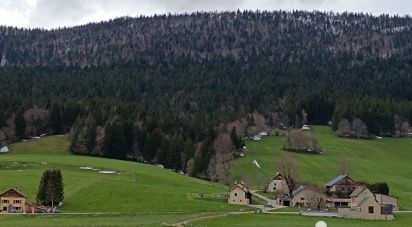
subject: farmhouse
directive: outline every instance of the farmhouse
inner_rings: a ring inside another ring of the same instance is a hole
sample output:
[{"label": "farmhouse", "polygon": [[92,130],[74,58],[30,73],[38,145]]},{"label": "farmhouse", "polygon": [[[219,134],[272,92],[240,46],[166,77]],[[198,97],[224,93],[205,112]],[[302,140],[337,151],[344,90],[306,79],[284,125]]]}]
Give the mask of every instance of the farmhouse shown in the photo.
[{"label": "farmhouse", "polygon": [[327,203],[327,207],[332,208],[336,208],[342,206],[348,206],[351,201],[350,200],[350,195],[358,186],[359,188],[359,184],[353,180],[353,179],[346,175],[339,175],[325,184],[324,187],[326,191],[326,193],[328,197]]},{"label": "farmhouse", "polygon": [[277,173],[272,179],[269,184],[267,190],[268,192],[272,192],[278,195],[288,194],[289,189],[285,179],[280,173]]},{"label": "farmhouse", "polygon": [[[351,198],[351,205],[347,207],[338,207],[338,217],[358,219],[377,220],[393,220],[393,212],[394,204],[389,204],[395,200],[389,198],[378,197],[374,194],[365,186],[358,187],[350,196]],[[380,201],[378,199],[384,199]],[[387,201],[389,203],[383,203]],[[394,205],[397,207],[397,204]]]},{"label": "farmhouse", "polygon": [[238,183],[234,183],[236,184],[230,188],[230,193],[228,201],[229,204],[248,205],[251,204],[252,200],[252,195],[247,186],[242,182]]},{"label": "farmhouse", "polygon": [[292,192],[293,197],[292,201],[292,205],[296,207],[311,207],[320,209],[325,203],[326,201],[326,195],[321,191],[316,190],[314,187],[305,185],[301,185],[296,189]]},{"label": "farmhouse", "polygon": [[3,213],[21,213],[25,212],[26,205],[26,201],[27,197],[22,193],[16,189],[12,188],[5,191],[0,194],[0,208],[1,208],[0,212]]}]

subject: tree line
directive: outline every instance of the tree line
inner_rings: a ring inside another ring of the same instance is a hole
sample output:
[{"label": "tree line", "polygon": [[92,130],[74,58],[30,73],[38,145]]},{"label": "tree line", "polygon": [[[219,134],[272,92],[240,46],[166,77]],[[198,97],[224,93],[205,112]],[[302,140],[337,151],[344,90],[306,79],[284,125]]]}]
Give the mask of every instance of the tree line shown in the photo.
[{"label": "tree line", "polygon": [[[256,133],[263,128],[299,128],[305,124],[327,124],[330,120],[334,129],[350,137],[360,138],[364,135],[407,136],[411,131],[412,111],[411,30],[412,20],[408,17],[375,16],[349,13],[342,14],[296,11],[257,12],[241,11],[220,13],[196,13],[188,15],[167,15],[151,17],[125,18],[77,27],[52,30],[30,30],[0,27],[0,145],[45,134],[69,134],[73,153],[161,164],[168,168],[209,179],[214,169],[226,166],[221,161],[236,157],[243,147],[242,137]],[[235,128],[226,126],[234,122],[240,123]]]}]

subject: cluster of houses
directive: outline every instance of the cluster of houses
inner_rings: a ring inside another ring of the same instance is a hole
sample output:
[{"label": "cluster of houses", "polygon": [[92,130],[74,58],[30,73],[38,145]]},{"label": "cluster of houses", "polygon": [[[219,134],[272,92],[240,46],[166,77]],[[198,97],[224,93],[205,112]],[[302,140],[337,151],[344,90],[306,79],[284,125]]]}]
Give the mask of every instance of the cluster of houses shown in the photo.
[{"label": "cluster of houses", "polygon": [[43,213],[47,211],[44,207],[33,205],[28,203],[27,198],[27,196],[15,188],[10,188],[0,194],[0,213]]},{"label": "cluster of houses", "polygon": [[[398,211],[398,202],[397,198],[392,196],[372,193],[367,187],[355,181],[350,177],[346,175],[341,175],[336,177],[325,184],[321,188],[306,184],[301,185],[292,191],[292,196],[289,196],[289,190],[288,185],[285,179],[281,174],[277,174],[268,185],[267,192],[272,192],[276,197],[275,201],[278,205],[299,207],[304,208],[326,208],[335,212],[337,217],[348,218],[374,220],[393,220],[393,211]],[[236,184],[230,188],[230,193],[228,203],[232,204],[247,205],[252,204],[252,195],[247,186],[242,182]]]}]

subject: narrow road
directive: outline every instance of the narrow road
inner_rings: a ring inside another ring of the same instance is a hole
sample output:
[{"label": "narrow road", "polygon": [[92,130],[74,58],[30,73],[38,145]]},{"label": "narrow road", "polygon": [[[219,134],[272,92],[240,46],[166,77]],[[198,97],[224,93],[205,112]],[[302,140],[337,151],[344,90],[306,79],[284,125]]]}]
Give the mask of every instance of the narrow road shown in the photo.
[{"label": "narrow road", "polygon": [[[257,192],[256,190],[252,190],[250,191],[252,195],[257,197],[267,202],[267,204],[269,204],[274,208],[267,208],[263,206],[263,212],[266,212],[268,210],[272,210],[276,209],[285,208],[286,206],[277,205],[276,200],[270,199],[258,193]],[[256,208],[260,208],[262,207],[258,207]]]},{"label": "narrow road", "polygon": [[181,227],[185,226],[189,223],[202,220],[208,219],[221,217],[225,217],[231,215],[251,214],[255,213],[255,211],[245,211],[243,212],[229,212],[221,214],[217,214],[206,216],[199,217],[195,218],[189,219],[175,223],[163,223],[163,225],[170,226]]}]

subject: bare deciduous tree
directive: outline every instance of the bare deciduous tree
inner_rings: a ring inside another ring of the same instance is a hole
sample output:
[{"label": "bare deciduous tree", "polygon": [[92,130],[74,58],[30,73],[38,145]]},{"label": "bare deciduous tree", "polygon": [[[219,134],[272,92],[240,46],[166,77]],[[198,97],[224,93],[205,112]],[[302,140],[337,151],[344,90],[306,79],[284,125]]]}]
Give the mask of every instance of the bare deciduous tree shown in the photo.
[{"label": "bare deciduous tree", "polygon": [[308,196],[308,204],[310,208],[314,209],[319,210],[325,206],[325,198],[326,198],[325,194],[324,189],[322,186],[316,185],[310,185]]},{"label": "bare deciduous tree", "polygon": [[352,132],[351,127],[351,123],[346,119],[342,119],[339,123],[338,128],[336,132],[337,135],[340,136],[346,137],[350,136]]},{"label": "bare deciduous tree", "polygon": [[338,165],[338,174],[341,175],[351,175],[351,163],[349,159],[344,159],[346,158],[339,160]]},{"label": "bare deciduous tree", "polygon": [[357,118],[353,120],[352,124],[352,128],[354,135],[358,138],[356,139],[360,139],[360,137],[364,137],[368,135],[368,129],[366,125],[361,119]]},{"label": "bare deciduous tree", "polygon": [[274,164],[275,170],[283,176],[285,180],[288,187],[288,195],[291,199],[292,201],[293,197],[292,193],[296,188],[299,175],[299,169],[296,160],[291,157],[287,155],[284,155],[277,159]]},{"label": "bare deciduous tree", "polygon": [[218,157],[219,162],[218,163],[220,174],[220,182],[221,180],[224,184],[229,185],[231,182],[231,177],[233,164],[232,163],[233,158],[232,154],[227,152],[228,153],[221,154],[220,157]]},{"label": "bare deciduous tree", "polygon": [[322,151],[317,140],[316,139],[310,132],[305,132],[297,130],[294,130],[289,133],[287,140],[284,146],[285,150],[301,152],[316,153],[321,153]]}]

